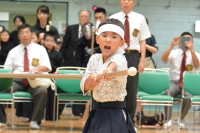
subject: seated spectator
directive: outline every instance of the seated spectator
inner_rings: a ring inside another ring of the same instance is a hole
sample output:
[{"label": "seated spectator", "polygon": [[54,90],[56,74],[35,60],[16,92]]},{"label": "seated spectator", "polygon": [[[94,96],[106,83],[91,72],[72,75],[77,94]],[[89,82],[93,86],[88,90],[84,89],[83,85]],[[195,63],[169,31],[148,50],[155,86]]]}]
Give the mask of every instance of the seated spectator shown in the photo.
[{"label": "seated spectator", "polygon": [[[30,26],[26,24],[24,24],[18,27],[18,36],[21,43],[10,51],[4,65],[12,67],[13,73],[34,72],[40,71],[44,72],[48,72],[51,71],[51,67],[47,52],[46,52],[45,48],[32,42],[32,31]],[[14,92],[17,91],[27,91],[31,94],[34,99],[34,106],[32,111],[32,115],[30,124],[30,128],[35,129],[40,129],[40,126],[38,125],[44,117],[44,113],[47,103],[47,89],[44,87],[38,87],[33,89],[29,84],[27,79],[13,79],[13,88]],[[0,105],[0,123],[6,123],[5,105]],[[8,89],[7,92],[10,92],[10,89]]]},{"label": "seated spectator", "polygon": [[[169,69],[170,77],[170,87],[165,93],[165,95],[169,95],[168,94],[174,98],[175,97],[182,94],[182,88],[183,72],[185,71],[189,71],[196,70],[199,68],[200,64],[200,54],[196,52],[195,51],[193,47],[193,37],[191,33],[187,32],[183,32],[181,35],[181,37],[176,37],[173,39],[171,43],[164,52],[161,58],[163,62],[167,63],[168,61],[170,65],[170,71]],[[181,110],[182,112],[180,118],[180,126],[183,127],[185,126],[184,121],[184,119],[189,110],[191,106],[191,100],[189,99],[184,99],[183,101],[183,105]],[[165,107],[165,113],[167,122],[165,125],[171,126],[171,118],[172,114],[171,109],[173,107]],[[183,37],[187,37],[191,40],[188,41],[183,44],[185,48],[182,47],[177,49],[172,49],[176,46],[179,45],[180,41],[181,40],[179,39]],[[184,96],[190,96],[192,95],[187,92],[185,92]],[[168,111],[169,108],[169,113]]]}]

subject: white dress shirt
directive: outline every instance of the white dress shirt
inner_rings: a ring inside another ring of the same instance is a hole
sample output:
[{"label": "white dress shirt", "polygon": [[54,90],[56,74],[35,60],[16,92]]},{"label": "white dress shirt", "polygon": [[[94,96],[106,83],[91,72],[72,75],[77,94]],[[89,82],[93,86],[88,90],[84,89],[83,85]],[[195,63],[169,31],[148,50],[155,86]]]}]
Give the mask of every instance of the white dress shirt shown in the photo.
[{"label": "white dress shirt", "polygon": [[[145,17],[142,15],[138,13],[132,11],[126,15],[128,16],[130,31],[129,29],[130,35],[130,45],[128,49],[140,50],[140,41],[145,40],[150,37],[151,37],[151,35],[149,31],[149,29],[146,23]],[[110,18],[114,18],[119,20],[124,24],[126,18],[125,17],[126,14],[122,11],[120,12],[115,14],[109,17]],[[136,37],[132,35],[134,34],[132,33],[136,30],[140,30],[139,31]]]},{"label": "white dress shirt", "polygon": [[82,32],[81,29],[82,31],[82,26],[79,24],[78,34],[78,38],[82,37]]},{"label": "white dress shirt", "polygon": [[[29,65],[29,70],[31,70],[40,66],[46,66],[51,72],[51,66],[49,58],[46,50],[43,46],[36,44],[32,42],[32,43],[27,46],[26,45],[28,55]],[[25,46],[21,44],[11,50],[8,55],[4,65],[12,67],[13,71],[13,73],[23,73],[24,71],[24,57],[25,49],[24,51]]]},{"label": "white dress shirt", "polygon": [[[126,88],[127,76],[120,76],[122,77],[116,77],[114,78],[110,81],[102,81],[98,84],[100,85],[95,86],[93,90],[93,98],[98,102],[120,101],[124,101],[125,96],[127,95]],[[117,70],[115,71],[127,70],[127,62],[123,54],[125,52],[120,48],[111,56],[103,63],[103,61],[102,54],[95,54],[91,57],[87,66],[86,72],[82,79],[81,83],[81,87],[83,94],[85,94],[89,92],[90,90],[89,91],[85,93],[84,90],[84,84],[86,79],[87,79],[90,74],[94,74],[94,73],[98,74],[102,74],[103,72],[103,70],[105,70],[111,62],[115,62],[117,66]]]},{"label": "white dress shirt", "polygon": [[[170,64],[170,79],[173,80],[178,80],[180,79],[180,75],[182,60],[184,55],[183,54],[183,50],[181,49],[175,49],[177,50],[173,50],[171,51],[169,56],[168,57],[168,61]],[[188,50],[185,52],[186,56],[186,65],[191,65],[193,66],[193,70],[198,70],[194,68],[194,65],[192,61],[192,56],[190,51]],[[197,57],[200,63],[200,54],[196,52],[195,52]]]}]

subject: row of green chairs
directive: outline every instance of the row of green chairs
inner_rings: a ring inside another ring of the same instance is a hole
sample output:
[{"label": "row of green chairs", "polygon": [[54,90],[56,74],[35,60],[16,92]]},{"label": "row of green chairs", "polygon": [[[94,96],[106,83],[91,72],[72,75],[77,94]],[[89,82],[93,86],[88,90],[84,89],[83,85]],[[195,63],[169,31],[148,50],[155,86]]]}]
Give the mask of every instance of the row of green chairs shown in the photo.
[{"label": "row of green chairs", "polygon": [[[56,119],[58,122],[58,105],[56,109],[56,103],[57,105],[61,104],[65,104],[67,102],[77,101],[76,102],[71,104],[85,104],[87,103],[81,103],[84,101],[89,103],[90,106],[91,101],[91,97],[88,95],[84,96],[81,94],[80,83],[81,79],[75,79],[77,80],[71,79],[55,79],[55,83],[57,87],[63,91],[65,93],[57,93],[57,89],[55,90],[54,101],[54,110],[53,117],[55,121],[55,112],[56,110],[57,119]],[[13,94],[13,89],[11,89],[11,93],[0,93],[0,104],[12,104],[12,115],[14,115],[14,103],[17,102],[32,102],[34,101],[32,98],[31,94],[27,92],[14,92]],[[57,69],[57,72],[60,74],[81,75],[83,75],[85,68],[79,67],[61,67]],[[3,91],[11,87],[12,85],[12,78],[8,79],[9,78],[0,78],[0,91]],[[12,72],[11,68],[7,69],[9,68],[2,66],[0,68],[0,73],[10,73]],[[13,128],[14,116],[11,116],[12,118],[12,126]],[[56,101],[57,98],[57,103]]]}]

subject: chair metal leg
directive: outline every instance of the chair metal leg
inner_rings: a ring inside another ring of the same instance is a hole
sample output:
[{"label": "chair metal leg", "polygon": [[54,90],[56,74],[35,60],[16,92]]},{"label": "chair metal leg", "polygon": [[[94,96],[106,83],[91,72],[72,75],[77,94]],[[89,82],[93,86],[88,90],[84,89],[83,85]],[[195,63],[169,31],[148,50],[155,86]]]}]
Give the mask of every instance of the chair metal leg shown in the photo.
[{"label": "chair metal leg", "polygon": [[14,101],[13,99],[11,106],[11,113],[12,111],[11,120],[11,128],[14,129],[14,116],[15,118],[14,111]]},{"label": "chair metal leg", "polygon": [[[183,104],[182,106],[183,102],[183,98],[182,97],[180,106],[179,111],[179,119],[182,119],[181,118],[182,112],[182,108]],[[178,122],[178,127],[180,127],[180,120]]]},{"label": "chair metal leg", "polygon": [[56,104],[56,98],[57,98],[55,94],[54,93],[54,97],[53,110],[53,127],[55,127],[55,118],[56,120],[55,115],[55,110],[56,106],[55,108]]},{"label": "chair metal leg", "polygon": [[[141,113],[139,113],[139,128],[141,128]],[[142,105],[141,99],[140,100],[140,109]]]},{"label": "chair metal leg", "polygon": [[56,113],[57,111],[56,116],[57,116],[56,121],[56,127],[58,124],[58,115],[59,103],[58,96],[57,98],[57,108]]},{"label": "chair metal leg", "polygon": [[[170,132],[171,131],[173,130],[172,125],[168,126],[167,124],[167,128]],[[173,103],[171,107],[171,112],[173,112]],[[168,110],[168,112],[169,112],[169,111]],[[169,114],[168,115],[169,117]],[[171,120],[171,122],[172,122],[172,121]]]}]

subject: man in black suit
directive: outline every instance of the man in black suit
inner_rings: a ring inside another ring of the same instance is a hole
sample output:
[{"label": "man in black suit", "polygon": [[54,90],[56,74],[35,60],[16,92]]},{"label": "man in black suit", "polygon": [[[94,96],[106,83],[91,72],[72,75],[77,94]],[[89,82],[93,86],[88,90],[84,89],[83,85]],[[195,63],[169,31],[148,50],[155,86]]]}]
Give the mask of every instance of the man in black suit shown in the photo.
[{"label": "man in black suit", "polygon": [[63,57],[64,61],[64,66],[75,66],[74,62],[75,50],[76,52],[78,37],[79,39],[82,35],[81,30],[81,26],[86,23],[90,21],[91,14],[90,11],[86,10],[81,10],[81,12],[80,10],[78,14],[79,20],[79,24],[71,25],[67,27],[65,35],[63,40],[63,44],[60,51]]}]

